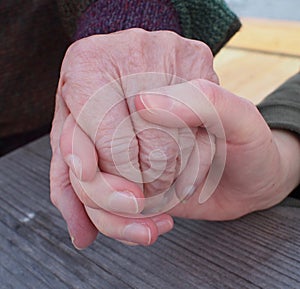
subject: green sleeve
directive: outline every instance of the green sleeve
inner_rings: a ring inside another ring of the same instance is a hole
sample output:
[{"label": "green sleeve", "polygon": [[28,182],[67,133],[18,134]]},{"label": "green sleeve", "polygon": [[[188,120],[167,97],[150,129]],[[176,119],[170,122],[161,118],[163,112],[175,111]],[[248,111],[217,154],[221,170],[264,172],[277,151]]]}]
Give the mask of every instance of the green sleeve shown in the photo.
[{"label": "green sleeve", "polygon": [[[272,93],[263,100],[258,106],[260,112],[266,121],[270,128],[275,129],[285,129],[298,134],[300,138],[300,72],[287,81]],[[290,195],[291,198],[288,198],[284,203],[285,205],[294,206],[300,207],[300,202],[295,199],[300,199],[300,184]]]},{"label": "green sleeve", "polygon": [[271,128],[284,129],[289,130],[296,133],[296,134],[300,135],[300,72],[287,81],[272,93],[263,100],[258,106],[260,112],[270,127]]},{"label": "green sleeve", "polygon": [[215,55],[225,44],[240,28],[241,24],[238,18],[229,8],[224,0],[191,0],[187,1],[179,0],[171,0],[177,12],[182,30],[182,33],[184,37],[202,41],[209,46]]}]

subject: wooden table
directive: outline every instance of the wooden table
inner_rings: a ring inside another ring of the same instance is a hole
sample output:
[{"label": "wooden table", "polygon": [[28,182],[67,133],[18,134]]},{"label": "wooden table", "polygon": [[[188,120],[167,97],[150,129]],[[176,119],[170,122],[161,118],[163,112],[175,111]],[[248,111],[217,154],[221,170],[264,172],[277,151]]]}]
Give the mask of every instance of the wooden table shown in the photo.
[{"label": "wooden table", "polygon": [[260,19],[242,19],[242,28],[221,51],[215,58],[215,69],[220,79],[221,85],[233,93],[257,103],[284,82],[286,79],[300,71],[300,22],[284,21]]},{"label": "wooden table", "polygon": [[[144,289],[157,288],[161,289],[194,288],[264,288],[271,289],[300,288],[300,208],[288,206],[278,206],[267,211],[255,213],[235,221],[225,222],[207,222],[176,219],[174,231],[162,236],[152,247],[129,247],[100,235],[95,243],[86,250],[78,251],[72,247],[65,224],[57,210],[51,204],[49,198],[49,181],[48,177],[50,156],[49,139],[45,137],[0,159],[0,289],[47,288],[64,289],[75,288],[120,289],[133,288]],[[250,98],[257,92],[263,94],[297,71],[294,64],[299,60],[296,56],[287,55],[280,52],[282,56],[243,47],[229,46],[216,57],[216,68],[221,76],[221,82],[226,87],[234,86],[231,90]],[[276,80],[267,74],[268,84],[260,77],[266,77],[265,73],[258,74],[261,85],[255,83],[255,73],[245,69],[247,63],[252,67],[258,67],[258,62],[271,61],[268,57],[282,60],[278,65],[281,77],[275,76]],[[238,80],[230,72],[242,61],[245,74],[240,76],[242,70],[236,73]],[[247,61],[247,52],[251,60]],[[256,59],[256,66],[252,63]]]},{"label": "wooden table", "polygon": [[175,230],[161,237],[152,247],[128,247],[101,235],[89,249],[78,251],[72,247],[65,224],[57,210],[49,202],[49,182],[48,177],[50,153],[48,136],[47,136],[0,159],[0,288],[38,288],[53,288],[57,289],[72,288],[105,288],[121,289],[130,288],[146,289],[155,288],[273,288],[299,288],[300,280],[300,208],[278,206],[270,210],[253,214],[236,221],[224,222],[207,222],[176,219]]},{"label": "wooden table", "polygon": [[71,288],[123,289],[128,288],[148,289],[153,288],[267,288],[299,288],[300,280],[300,208],[278,206],[270,210],[253,214],[236,221],[226,222],[207,222],[176,219],[175,230],[161,237],[152,247],[128,247],[101,235],[89,249],[78,251],[72,247],[65,224],[57,210],[49,202],[49,181],[48,177],[50,153],[48,136],[43,138],[0,159],[0,288],[35,288],[39,289],[46,288],[64,289]]}]

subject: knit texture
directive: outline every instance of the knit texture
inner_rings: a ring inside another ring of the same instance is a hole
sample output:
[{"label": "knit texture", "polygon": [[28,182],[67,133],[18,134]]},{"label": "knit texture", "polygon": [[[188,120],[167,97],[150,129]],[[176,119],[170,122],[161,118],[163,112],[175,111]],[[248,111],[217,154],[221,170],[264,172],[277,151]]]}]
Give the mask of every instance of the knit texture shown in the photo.
[{"label": "knit texture", "polygon": [[289,130],[296,133],[300,135],[300,72],[286,82],[263,100],[258,106],[260,112],[270,127],[276,129],[284,129]]},{"label": "knit texture", "polygon": [[131,0],[116,1],[106,0],[62,0],[58,2],[64,24],[70,36],[74,39],[97,33],[106,33],[132,27],[141,27],[150,30],[164,29],[175,31],[185,37],[203,41],[209,46],[215,55],[236,32],[240,28],[241,24],[236,15],[231,11],[223,0],[188,0],[190,1],[178,0],[153,1]]},{"label": "knit texture", "polygon": [[89,6],[98,1],[96,0],[57,0],[57,5],[61,15],[62,21],[63,27],[64,25],[65,30],[71,39],[73,37],[76,31],[77,27],[77,21],[83,13],[84,12],[86,11]]},{"label": "knit texture", "polygon": [[150,1],[146,0],[129,1],[119,0],[100,0],[90,5],[90,6],[82,15],[78,21],[77,26],[77,30],[73,38],[75,40],[95,34],[104,34],[136,27],[151,31],[160,30],[171,30],[178,33],[181,32],[178,18],[174,8],[170,1],[154,0]]},{"label": "knit texture", "polygon": [[[275,129],[285,129],[298,134],[300,138],[300,72],[287,81],[272,93],[263,100],[258,106],[260,112],[266,121],[270,128]],[[296,206],[300,205],[292,198],[296,198],[300,199],[300,185],[290,194],[291,198],[288,203]]]},{"label": "knit texture", "polygon": [[241,26],[240,22],[236,15],[232,12],[223,0],[215,0],[211,1],[203,0],[191,0],[187,1],[177,0],[171,0],[179,16],[181,26],[183,35],[188,38],[200,40],[206,43],[215,55],[233,35],[238,31]]}]

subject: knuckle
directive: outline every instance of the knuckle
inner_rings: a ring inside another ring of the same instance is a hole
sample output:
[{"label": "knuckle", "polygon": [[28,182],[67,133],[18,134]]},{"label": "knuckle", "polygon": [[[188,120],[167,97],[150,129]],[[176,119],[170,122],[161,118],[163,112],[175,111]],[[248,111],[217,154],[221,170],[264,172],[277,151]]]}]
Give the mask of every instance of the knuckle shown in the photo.
[{"label": "knuckle", "polygon": [[87,39],[83,38],[71,44],[68,48],[65,55],[66,58],[71,57],[71,58],[76,57],[80,58],[85,57],[90,47],[90,41]]},{"label": "knuckle", "polygon": [[206,59],[213,61],[213,55],[212,51],[209,46],[205,43],[201,41],[199,41],[199,48],[201,49],[201,53],[203,54]]}]

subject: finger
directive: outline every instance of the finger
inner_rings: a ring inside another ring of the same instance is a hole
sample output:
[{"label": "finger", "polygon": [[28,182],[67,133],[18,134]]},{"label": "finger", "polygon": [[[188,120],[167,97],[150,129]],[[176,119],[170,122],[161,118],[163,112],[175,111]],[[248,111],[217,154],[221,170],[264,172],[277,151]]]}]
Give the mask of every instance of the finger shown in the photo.
[{"label": "finger", "polygon": [[178,176],[186,167],[194,146],[197,129],[183,128],[172,130],[159,126],[155,128],[151,124],[151,128],[144,132],[138,135],[140,144],[140,156],[142,172],[144,183],[144,192],[147,197],[165,193],[172,185]]},{"label": "finger", "polygon": [[[71,112],[76,122],[89,137],[95,145],[100,160],[99,165],[102,171],[121,176],[136,182],[142,183],[141,173],[139,169],[138,154],[138,145],[130,119],[120,79],[120,71],[117,63],[112,60],[112,54],[117,52],[111,46],[111,42],[107,40],[105,36],[98,36],[91,39],[83,39],[73,44],[68,50],[62,66],[62,75],[64,82],[62,90],[62,96]],[[122,124],[122,128],[118,134],[114,134],[115,130]],[[114,151],[110,150],[114,147]]]},{"label": "finger", "polygon": [[127,179],[139,185],[142,190],[143,181],[140,170],[139,159],[139,145],[128,110],[127,105],[125,100],[123,100],[105,112],[103,111],[104,116],[101,120],[96,134],[95,141],[99,157],[99,166],[101,171],[116,175]]},{"label": "finger", "polygon": [[76,193],[86,206],[93,208],[101,208],[108,211],[121,214],[137,214],[143,210],[144,204],[144,197],[143,193],[137,185],[121,177],[98,171],[93,180],[87,182],[81,181],[70,171],[70,179],[73,187]]},{"label": "finger", "polygon": [[136,111],[133,96],[142,89],[150,89],[154,87],[159,87],[164,85],[172,80],[170,76],[157,73],[146,73],[137,75],[129,76],[122,80],[124,91],[127,96],[128,107],[136,135],[139,145],[139,153],[140,169],[142,173],[142,177],[144,186],[144,194],[148,197],[160,194],[168,190],[172,184],[177,175],[177,171],[181,156],[182,157],[178,129],[167,128],[143,120]]},{"label": "finger", "polygon": [[[159,215],[152,217],[151,218],[151,219],[155,224],[157,228],[157,231],[159,236],[164,234],[168,232],[173,228],[174,224],[173,218],[171,216],[164,214],[163,215]],[[133,246],[135,246],[139,244],[127,241],[121,240],[117,240],[119,241],[126,245]]]},{"label": "finger", "polygon": [[[174,223],[173,219],[171,216],[164,214],[162,215],[158,215],[154,217],[151,217],[151,219],[155,224],[157,228],[158,234],[159,236],[164,234],[168,232],[173,229]],[[139,244],[122,240],[117,240],[119,241],[126,245],[133,246],[135,246]]]},{"label": "finger", "polygon": [[161,214],[150,218],[155,224],[157,228],[158,234],[159,236],[164,234],[168,232],[173,229],[174,225],[174,223],[173,218],[169,215],[165,214]]},{"label": "finger", "polygon": [[198,128],[191,128],[185,127],[187,128],[179,128],[178,131],[178,141],[179,153],[179,157],[176,168],[176,175],[177,177],[184,171],[187,166],[189,160],[194,149],[194,147],[196,143],[196,139],[198,131]]},{"label": "finger", "polygon": [[226,140],[237,144],[245,142],[250,139],[253,139],[253,135],[257,135],[258,131],[255,128],[257,123],[261,121],[261,117],[258,111],[252,103],[245,99],[238,97],[215,84],[205,80],[199,79],[188,82],[151,91],[152,92],[142,94],[135,99],[136,106],[143,118],[151,122],[162,124],[167,127],[196,126],[200,126],[204,127],[218,138],[226,138]]},{"label": "finger", "polygon": [[69,169],[62,157],[59,145],[60,136],[64,122],[69,112],[59,94],[60,90],[58,89],[55,112],[51,134],[52,157],[50,169],[50,195],[52,203],[56,206],[61,213],[67,224],[70,236],[75,246],[79,248],[84,248],[92,243],[95,239],[97,235],[97,231],[89,219],[82,205],[76,196],[70,184],[69,177]]},{"label": "finger", "polygon": [[147,197],[159,194],[165,192],[171,185],[176,177],[176,168],[179,157],[180,150],[178,146],[178,129],[172,129],[164,128],[154,125],[148,126],[150,125],[141,120],[135,124],[135,127],[144,127],[137,135],[139,144],[139,156],[144,186],[144,193]]},{"label": "finger", "polygon": [[81,180],[85,181],[92,180],[96,174],[97,166],[97,154],[94,145],[87,135],[86,135],[76,123],[72,115],[70,114],[65,121],[61,135],[60,140],[60,147],[62,155],[65,161],[72,170],[75,175]]},{"label": "finger", "polygon": [[[199,128],[197,132],[195,144],[193,150],[189,159],[184,169],[181,173],[176,180],[175,185],[175,189],[177,197],[180,201],[185,202],[197,191],[200,185],[204,182],[212,163],[213,157],[215,152],[215,148],[214,139],[211,138],[205,129]],[[199,191],[200,195],[205,192]]]},{"label": "finger", "polygon": [[171,230],[173,226],[173,222],[171,217],[167,215],[161,215],[157,217],[154,220],[150,218],[136,219],[138,218],[133,219],[121,217],[110,213],[100,209],[95,209],[87,207],[86,206],[86,210],[90,218],[96,226],[99,231],[103,234],[111,238],[123,241],[147,246],[153,244],[156,240],[159,235]]},{"label": "finger", "polygon": [[99,208],[99,205],[93,201],[90,197],[82,187],[79,182],[82,181],[77,178],[77,177],[70,168],[69,171],[69,176],[70,182],[74,191],[81,203],[85,206],[86,206],[97,209]]},{"label": "finger", "polygon": [[60,187],[60,193],[55,193],[59,191],[54,191],[51,195],[51,199],[53,203],[58,209],[61,213],[67,224],[70,237],[74,246],[78,249],[82,249],[88,247],[96,239],[98,232],[96,228],[91,221],[87,214],[83,205],[74,192],[70,184],[67,184],[64,188]]},{"label": "finger", "polygon": [[[91,141],[96,147],[99,160],[99,168],[104,172],[120,176],[138,184],[142,184],[142,179],[139,164],[138,153],[139,147],[128,111],[126,102],[123,97],[119,83],[116,81],[99,89],[95,94],[91,95],[76,118],[76,122],[89,137]],[[76,138],[82,138],[85,134],[76,131]],[[88,153],[92,156],[91,151],[82,150],[83,155]]]}]

